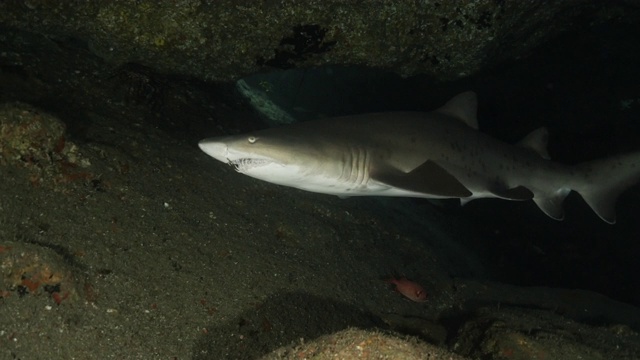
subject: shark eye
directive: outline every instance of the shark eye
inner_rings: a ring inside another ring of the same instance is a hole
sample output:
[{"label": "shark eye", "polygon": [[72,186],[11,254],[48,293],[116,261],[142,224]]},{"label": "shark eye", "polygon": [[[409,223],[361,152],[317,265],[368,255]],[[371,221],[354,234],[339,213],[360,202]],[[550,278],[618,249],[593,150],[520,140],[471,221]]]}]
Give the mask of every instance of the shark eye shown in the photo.
[{"label": "shark eye", "polygon": [[250,144],[252,144],[256,142],[257,140],[257,138],[253,136],[249,136],[247,139]]}]

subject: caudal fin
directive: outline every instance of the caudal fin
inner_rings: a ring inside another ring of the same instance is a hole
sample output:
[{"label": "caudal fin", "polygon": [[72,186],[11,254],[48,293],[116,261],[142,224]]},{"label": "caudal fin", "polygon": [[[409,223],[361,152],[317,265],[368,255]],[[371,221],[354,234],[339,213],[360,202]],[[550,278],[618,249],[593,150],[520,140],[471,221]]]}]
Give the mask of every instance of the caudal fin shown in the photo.
[{"label": "caudal fin", "polygon": [[610,224],[614,224],[616,220],[615,206],[618,196],[627,189],[640,181],[640,152],[636,152],[577,165],[574,169],[578,178],[572,188],[580,194],[591,208],[601,219]]}]

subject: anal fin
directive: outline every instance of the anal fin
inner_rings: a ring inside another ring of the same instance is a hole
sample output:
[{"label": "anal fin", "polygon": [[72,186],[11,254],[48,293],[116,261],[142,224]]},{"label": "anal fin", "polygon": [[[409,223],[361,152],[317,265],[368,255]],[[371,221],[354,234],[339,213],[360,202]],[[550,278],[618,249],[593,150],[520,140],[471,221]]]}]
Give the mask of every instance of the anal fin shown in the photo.
[{"label": "anal fin", "polygon": [[564,200],[571,190],[567,188],[561,188],[553,193],[542,196],[537,196],[533,198],[534,201],[539,208],[547,215],[552,218],[556,220],[564,220],[564,215],[563,204]]}]

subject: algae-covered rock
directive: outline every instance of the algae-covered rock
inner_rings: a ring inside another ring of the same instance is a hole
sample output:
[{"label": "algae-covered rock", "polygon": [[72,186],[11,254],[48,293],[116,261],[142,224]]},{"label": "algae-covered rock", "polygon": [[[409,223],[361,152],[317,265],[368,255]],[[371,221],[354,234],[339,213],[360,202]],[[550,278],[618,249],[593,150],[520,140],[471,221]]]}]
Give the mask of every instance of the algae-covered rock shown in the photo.
[{"label": "algae-covered rock", "polygon": [[542,310],[507,307],[502,309],[492,308],[480,309],[462,326],[456,339],[455,349],[463,353],[467,353],[474,358],[507,359],[582,359],[597,360],[609,358],[622,359],[637,359],[640,354],[638,343],[638,334],[626,326],[611,324],[589,325],[563,318]]},{"label": "algae-covered rock", "polygon": [[91,166],[91,162],[81,154],[78,146],[72,142],[66,140],[65,134],[66,126],[59,118],[23,102],[0,104],[0,166],[13,166],[27,169],[30,173],[28,181],[36,187],[43,183],[54,184],[67,183],[77,181],[87,181],[93,179],[94,175],[83,170]]},{"label": "algae-covered rock", "polygon": [[51,245],[45,242],[35,242],[28,244],[18,242],[2,241],[0,245],[0,298],[17,297],[23,297],[29,295],[41,297],[50,297],[53,303],[60,305],[63,301],[67,302],[77,299],[82,292],[82,283],[84,279],[82,273],[70,254],[64,252],[61,247]]},{"label": "algae-covered rock", "polygon": [[0,164],[16,162],[36,162],[49,161],[52,153],[61,153],[65,145],[65,140],[64,136],[65,126],[60,120],[27,104],[18,103],[16,104],[4,104],[0,106]]},{"label": "algae-covered rock", "polygon": [[389,69],[403,75],[426,74],[438,79],[452,79],[475,73],[484,65],[494,65],[506,59],[520,57],[559,32],[586,22],[596,23],[619,17],[624,5],[601,2],[597,6],[588,1],[538,2],[481,0],[464,2],[450,1],[293,1],[202,1],[198,0],[78,2],[30,0],[20,4],[13,2],[0,2],[0,25],[41,33],[61,41],[73,40],[87,45],[89,49],[115,66],[133,62],[168,73],[181,74],[211,80],[228,81],[269,68],[283,69],[331,64],[350,64]]},{"label": "algae-covered rock", "polygon": [[462,356],[420,341],[414,338],[358,329],[348,329],[323,336],[315,340],[297,345],[278,349],[262,358],[264,360],[291,359],[308,359],[312,360],[337,359],[401,359],[410,360],[414,359],[451,360],[465,360]]}]

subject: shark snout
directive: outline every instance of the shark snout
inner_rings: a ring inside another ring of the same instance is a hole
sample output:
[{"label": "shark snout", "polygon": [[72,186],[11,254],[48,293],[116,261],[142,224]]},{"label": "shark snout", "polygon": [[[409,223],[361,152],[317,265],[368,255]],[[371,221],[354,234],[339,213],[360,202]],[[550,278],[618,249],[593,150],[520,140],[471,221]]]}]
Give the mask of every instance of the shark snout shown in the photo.
[{"label": "shark snout", "polygon": [[224,163],[228,163],[228,148],[227,144],[216,139],[204,139],[199,142],[198,145],[202,151],[203,151],[208,155]]}]

